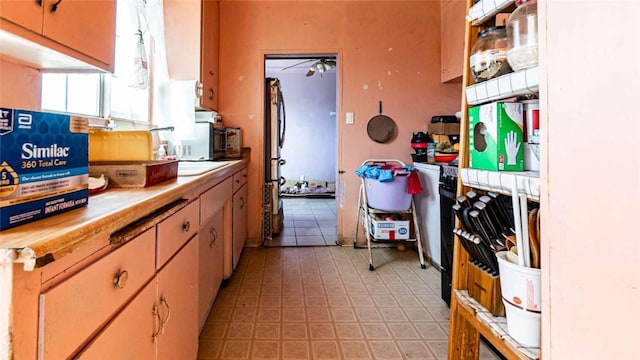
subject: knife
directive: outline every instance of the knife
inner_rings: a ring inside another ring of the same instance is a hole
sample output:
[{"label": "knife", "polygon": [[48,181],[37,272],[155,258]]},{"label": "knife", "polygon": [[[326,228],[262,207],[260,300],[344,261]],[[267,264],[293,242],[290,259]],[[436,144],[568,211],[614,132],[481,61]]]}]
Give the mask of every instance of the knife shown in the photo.
[{"label": "knife", "polygon": [[513,216],[511,216],[505,205],[502,201],[500,194],[493,192],[488,192],[487,195],[492,198],[495,202],[496,206],[501,217],[506,224],[508,224],[507,228],[509,228],[512,232],[516,232],[513,230],[515,227],[513,219]]}]

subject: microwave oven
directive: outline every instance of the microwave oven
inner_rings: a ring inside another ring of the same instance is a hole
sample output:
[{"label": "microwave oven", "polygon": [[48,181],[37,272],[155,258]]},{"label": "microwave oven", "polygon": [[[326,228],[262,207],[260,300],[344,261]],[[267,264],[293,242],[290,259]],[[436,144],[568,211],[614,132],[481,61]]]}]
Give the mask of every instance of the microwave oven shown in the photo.
[{"label": "microwave oven", "polygon": [[214,160],[226,157],[227,146],[226,139],[226,128],[208,121],[196,121],[195,126],[195,134],[197,136],[193,139],[179,141],[181,142],[175,145],[175,155],[181,160]]}]

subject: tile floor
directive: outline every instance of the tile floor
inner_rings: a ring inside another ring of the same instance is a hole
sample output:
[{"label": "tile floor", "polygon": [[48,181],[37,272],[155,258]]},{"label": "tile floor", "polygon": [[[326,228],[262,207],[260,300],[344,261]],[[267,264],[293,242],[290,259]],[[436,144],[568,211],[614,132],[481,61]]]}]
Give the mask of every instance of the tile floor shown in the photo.
[{"label": "tile floor", "polygon": [[[449,310],[440,298],[439,272],[432,267],[421,269],[416,251],[399,252],[394,249],[374,249],[375,272],[369,272],[367,250],[344,246],[319,246],[315,247],[291,247],[245,248],[236,271],[220,291],[201,334],[198,359],[446,359]],[[482,345],[480,359],[498,359],[491,350]]]},{"label": "tile floor", "polygon": [[334,198],[290,198],[283,198],[284,226],[280,234],[273,239],[269,246],[309,246],[336,245],[336,203]]}]

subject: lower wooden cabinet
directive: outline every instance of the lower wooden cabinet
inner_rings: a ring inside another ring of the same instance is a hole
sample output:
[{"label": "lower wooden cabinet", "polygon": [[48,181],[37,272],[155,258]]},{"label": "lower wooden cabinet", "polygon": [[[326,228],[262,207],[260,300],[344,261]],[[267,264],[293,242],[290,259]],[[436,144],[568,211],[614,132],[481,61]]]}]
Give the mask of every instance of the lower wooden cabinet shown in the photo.
[{"label": "lower wooden cabinet", "polygon": [[173,360],[178,359],[197,359],[197,354],[199,329],[197,324],[198,292],[198,246],[197,237],[193,237],[187,244],[157,275],[158,283],[158,299],[163,321],[162,329],[157,339],[157,359]]},{"label": "lower wooden cabinet", "polygon": [[117,312],[121,306],[131,299],[155,274],[155,252],[156,232],[154,227],[141,234],[50,290],[41,294],[39,303],[40,331],[42,336],[38,344],[39,359],[56,359],[67,358],[91,337],[92,333]]},{"label": "lower wooden cabinet", "polygon": [[198,320],[200,330],[206,321],[206,320],[212,304],[216,297],[223,278],[223,248],[224,244],[223,229],[223,212],[221,208],[215,215],[202,226],[198,236],[199,248],[199,291]]},{"label": "lower wooden cabinet", "polygon": [[233,198],[232,226],[233,230],[232,237],[232,267],[235,271],[237,265],[245,243],[247,235],[247,185],[244,184],[234,193]]},{"label": "lower wooden cabinet", "polygon": [[94,340],[77,358],[90,360],[115,359],[155,359],[156,353],[156,344],[153,335],[160,332],[162,320],[160,315],[153,315],[159,311],[157,296],[157,282],[155,277]]},{"label": "lower wooden cabinet", "polygon": [[198,237],[193,237],[118,315],[94,339],[76,359],[196,359],[198,343],[197,314],[195,310],[197,306],[197,293],[198,281],[197,277]]}]

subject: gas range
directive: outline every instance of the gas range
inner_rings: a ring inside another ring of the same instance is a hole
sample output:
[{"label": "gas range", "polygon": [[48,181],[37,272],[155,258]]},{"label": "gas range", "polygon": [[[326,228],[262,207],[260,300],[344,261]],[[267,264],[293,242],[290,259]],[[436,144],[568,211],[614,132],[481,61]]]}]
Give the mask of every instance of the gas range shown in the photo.
[{"label": "gas range", "polygon": [[440,171],[439,182],[441,186],[450,191],[455,192],[457,188],[458,172],[458,166],[446,165],[442,165]]}]

